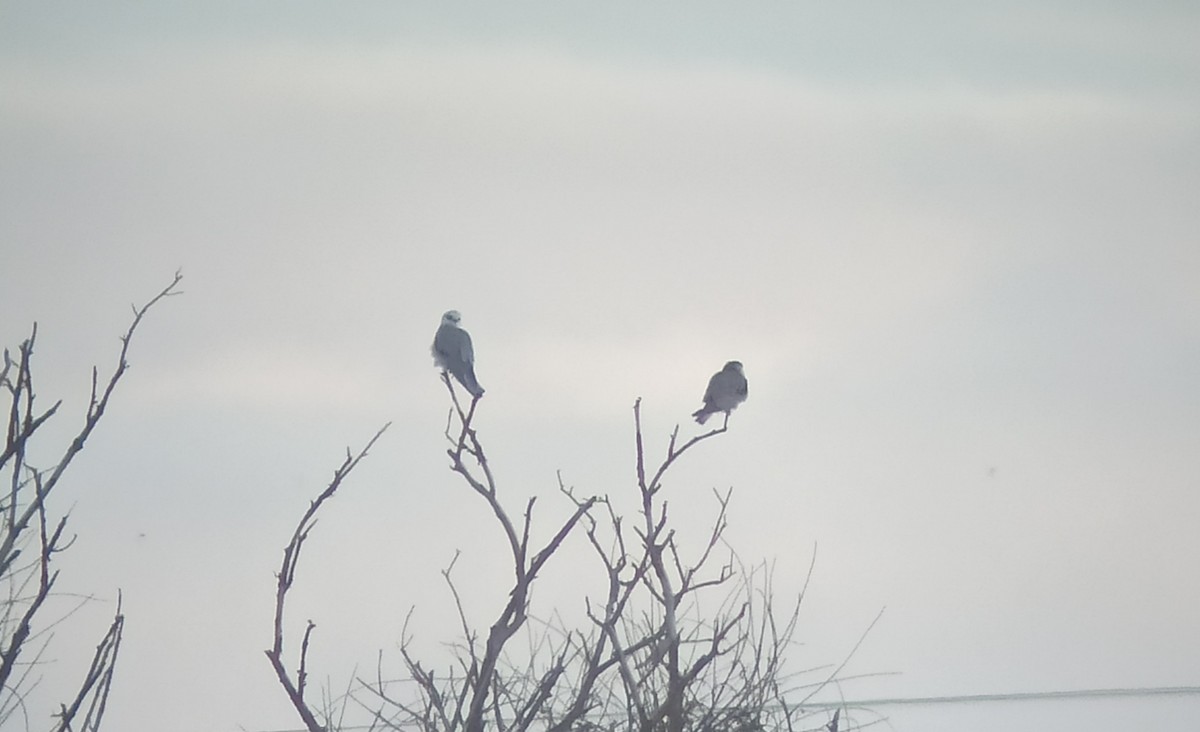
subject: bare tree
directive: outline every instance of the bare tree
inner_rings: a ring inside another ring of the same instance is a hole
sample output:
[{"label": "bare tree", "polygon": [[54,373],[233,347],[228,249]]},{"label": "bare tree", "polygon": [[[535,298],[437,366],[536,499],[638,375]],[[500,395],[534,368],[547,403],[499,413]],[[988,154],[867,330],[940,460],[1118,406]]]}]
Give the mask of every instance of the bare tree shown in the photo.
[{"label": "bare tree", "polygon": [[[52,594],[60,574],[53,566],[55,555],[67,549],[73,541],[66,536],[69,511],[53,518],[49,500],[71,464],[104,416],[116,388],[129,367],[128,356],[132,338],[147,312],[163,299],[179,293],[181,274],[177,273],[171,283],[148,302],[134,309],[133,320],[121,339],[117,366],[105,382],[100,380],[98,369],[92,368],[91,395],[82,426],[51,468],[40,468],[28,462],[29,449],[38,432],[60,410],[61,400],[44,410],[38,409],[34,384],[33,358],[37,337],[37,324],[14,356],[5,348],[0,373],[0,386],[8,397],[6,440],[0,458],[0,474],[7,473],[7,494],[0,498],[0,581],[8,591],[0,601],[0,726],[20,712],[28,729],[30,722],[24,699],[40,680],[36,673],[50,640],[49,632],[61,618],[46,618],[46,601]],[[97,648],[90,667],[73,698],[59,707],[55,730],[98,730],[103,719],[124,623],[119,601],[114,621]]]},{"label": "bare tree", "polygon": [[[609,508],[607,515],[591,521],[587,533],[591,545],[609,580],[603,603],[588,603],[587,612],[595,630],[589,662],[585,665],[575,694],[551,730],[575,729],[585,710],[591,709],[590,721],[608,720],[604,728],[642,731],[725,730],[740,732],[763,729],[791,730],[806,713],[789,705],[785,660],[795,631],[803,590],[785,616],[777,613],[769,566],[745,567],[724,542],[731,492],[715,493],[715,513],[702,546],[691,560],[682,553],[672,524],[663,481],[673,466],[691,449],[728,431],[728,423],[681,442],[678,426],[669,437],[665,457],[654,467],[648,462],[639,401],[634,405],[637,492],[640,509],[631,522]],[[562,491],[571,498],[574,492],[564,486]]]},{"label": "bare tree", "polygon": [[[828,678],[808,683],[785,670],[804,590],[786,612],[777,610],[769,565],[745,566],[724,542],[731,492],[714,492],[714,516],[699,548],[691,557],[682,550],[668,510],[664,478],[689,451],[727,431],[728,423],[681,442],[678,426],[670,436],[665,455],[656,465],[649,460],[642,430],[640,399],[634,406],[637,512],[627,521],[606,497],[579,495],[559,479],[559,490],[571,507],[540,542],[533,538],[535,497],[526,499],[518,519],[513,517],[473,423],[479,398],[464,403],[448,377],[442,375],[451,401],[445,432],[450,469],[489,510],[512,565],[512,582],[485,631],[472,626],[453,575],[458,553],[441,573],[454,604],[461,634],[450,648],[450,665],[425,663],[413,650],[409,611],[400,642],[403,679],[389,679],[381,655],[374,678],[360,678],[348,697],[370,716],[369,728],[431,732],[538,731],[747,732],[822,728],[829,718],[802,705]],[[582,532],[607,580],[581,598],[587,618],[583,628],[569,627],[556,613],[545,619],[531,616],[530,606],[536,581],[570,535]],[[324,730],[304,703],[305,655],[312,624],[304,632],[295,681],[288,676],[280,659],[283,603],[311,517],[345,475],[340,469],[333,484],[310,507],[286,550],[278,584],[275,647],[268,654],[287,693],[311,732]],[[343,471],[357,463],[348,457]]]},{"label": "bare tree", "polygon": [[513,585],[485,635],[471,629],[452,575],[453,563],[442,573],[454,598],[464,640],[455,648],[455,666],[444,677],[425,667],[411,652],[408,635],[402,640],[401,653],[411,679],[417,683],[419,699],[406,700],[390,696],[381,677],[362,684],[379,700],[375,719],[390,727],[414,726],[424,730],[482,732],[490,721],[497,729],[525,731],[533,725],[577,650],[571,635],[559,647],[547,647],[548,663],[539,669],[536,657],[522,674],[509,674],[504,654],[509,643],[526,624],[533,586],[543,568],[598,500],[593,497],[577,501],[574,509],[536,550],[531,535],[536,497],[527,499],[519,523],[513,520],[501,499],[496,480],[472,421],[480,398],[475,397],[464,410],[448,374],[442,376],[453,404],[445,432],[450,467],[489,508],[501,530],[513,568]]}]

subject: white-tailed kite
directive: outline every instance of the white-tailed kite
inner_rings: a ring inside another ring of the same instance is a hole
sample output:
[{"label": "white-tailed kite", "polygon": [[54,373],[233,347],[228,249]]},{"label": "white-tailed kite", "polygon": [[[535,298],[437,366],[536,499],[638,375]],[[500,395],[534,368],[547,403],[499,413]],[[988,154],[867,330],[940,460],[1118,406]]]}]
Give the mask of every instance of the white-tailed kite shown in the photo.
[{"label": "white-tailed kite", "polygon": [[730,412],[747,399],[748,391],[748,383],[743,371],[743,365],[738,361],[728,361],[722,370],[712,376],[703,398],[704,406],[692,415],[702,426],[712,414],[724,412],[727,421]]},{"label": "white-tailed kite", "polygon": [[474,358],[472,342],[468,333],[460,327],[461,315],[457,310],[451,310],[444,313],[441,323],[435,335],[431,350],[436,365],[454,376],[476,400],[484,394],[484,389],[479,385],[474,372]]}]

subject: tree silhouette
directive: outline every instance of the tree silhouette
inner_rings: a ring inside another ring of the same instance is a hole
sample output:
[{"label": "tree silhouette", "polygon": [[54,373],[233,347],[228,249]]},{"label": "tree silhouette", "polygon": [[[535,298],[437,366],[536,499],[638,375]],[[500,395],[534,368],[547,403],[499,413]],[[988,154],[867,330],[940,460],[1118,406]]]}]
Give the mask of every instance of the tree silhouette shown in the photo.
[{"label": "tree silhouette", "polygon": [[[682,442],[677,425],[659,462],[651,461],[643,434],[640,399],[633,404],[638,510],[631,519],[618,514],[608,496],[582,495],[559,481],[559,492],[568,505],[545,541],[534,542],[536,497],[526,498],[516,514],[489,463],[484,443],[473,422],[480,398],[464,401],[447,375],[442,376],[451,404],[444,433],[450,467],[473,496],[488,506],[511,562],[514,577],[485,630],[471,626],[453,575],[458,553],[442,572],[457,614],[462,637],[449,643],[451,664],[429,664],[416,656],[406,619],[399,650],[405,678],[387,681],[381,665],[374,679],[358,677],[338,707],[315,711],[305,697],[307,651],[314,626],[310,620],[300,641],[297,670],[292,676],[282,659],[284,609],[302,546],[317,513],[379,436],[354,457],[349,453],[327,488],[309,505],[289,542],[278,574],[273,645],[267,653],[279,681],[310,732],[336,730],[350,705],[369,715],[368,728],[436,732],[611,730],[649,732],[790,730],[823,728],[829,715],[802,706],[830,677],[804,682],[786,672],[803,590],[786,613],[776,609],[770,565],[745,566],[724,542],[731,492],[714,492],[714,516],[698,553],[689,557],[680,547],[663,486],[669,471],[691,451],[727,432],[729,422]],[[582,533],[606,580],[580,597],[588,623],[582,628],[567,627],[559,620],[530,622],[530,604],[543,569],[556,560],[568,536]],[[518,636],[524,640],[515,654],[510,647]]]},{"label": "tree silhouette", "polygon": [[[133,320],[121,339],[117,365],[107,380],[101,381],[98,369],[92,368],[90,400],[80,428],[51,467],[41,468],[29,463],[30,447],[46,424],[57,415],[62,400],[41,411],[34,386],[34,356],[38,330],[35,322],[29,337],[18,346],[15,357],[5,348],[0,373],[0,386],[8,398],[6,439],[0,458],[0,475],[7,475],[7,491],[0,500],[0,582],[8,589],[0,603],[0,726],[22,712],[28,729],[29,717],[24,698],[39,682],[38,673],[50,640],[47,631],[62,619],[46,617],[46,600],[52,595],[60,574],[53,564],[56,555],[68,549],[73,541],[66,536],[70,511],[55,516],[49,502],[67,471],[105,415],[117,386],[129,367],[128,356],[133,337],[146,314],[163,299],[177,294],[182,275],[176,272],[172,282],[144,305],[134,308]],[[54,730],[98,730],[105,711],[125,622],[118,598],[114,620],[96,648],[93,659],[76,692],[56,710]]]}]

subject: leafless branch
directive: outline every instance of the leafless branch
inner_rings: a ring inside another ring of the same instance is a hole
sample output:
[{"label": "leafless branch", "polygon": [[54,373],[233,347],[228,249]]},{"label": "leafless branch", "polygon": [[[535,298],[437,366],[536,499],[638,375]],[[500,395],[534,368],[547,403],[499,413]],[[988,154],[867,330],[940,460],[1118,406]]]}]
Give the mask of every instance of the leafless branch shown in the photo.
[{"label": "leafless branch", "polygon": [[[444,380],[452,402],[445,429],[449,466],[487,505],[512,556],[513,580],[508,597],[486,632],[472,627],[451,573],[459,553],[443,572],[457,612],[462,640],[450,646],[455,660],[448,674],[436,675],[416,661],[409,649],[406,621],[401,653],[418,700],[388,690],[380,672],[371,683],[360,681],[372,697],[375,719],[392,729],[419,728],[428,732],[480,732],[484,729],[610,732],[756,731],[812,728],[811,714],[793,693],[829,683],[829,679],[798,688],[785,669],[807,580],[790,614],[776,611],[769,566],[745,567],[730,548],[728,559],[720,562],[733,490],[715,491],[716,513],[697,550],[685,551],[687,543],[672,523],[664,485],[672,467],[694,446],[727,430],[728,423],[682,442],[678,426],[671,432],[662,460],[652,460],[644,442],[639,399],[634,405],[638,513],[627,522],[606,497],[584,497],[558,479],[559,492],[569,500],[574,512],[537,548],[533,497],[524,500],[520,517],[509,512],[473,422],[477,400],[461,401],[450,379]],[[546,620],[529,615],[533,583],[570,534],[580,526],[602,571],[599,595],[584,596],[585,632],[570,629],[556,613]],[[510,651],[511,641],[523,629],[528,647]]]},{"label": "leafless branch", "polygon": [[287,670],[283,657],[284,637],[284,612],[287,595],[292,586],[302,547],[315,523],[317,513],[325,501],[333,497],[345,479],[364,457],[388,428],[390,422],[379,429],[363,449],[356,455],[352,455],[348,449],[344,462],[335,471],[331,482],[310,504],[297,525],[289,542],[285,549],[277,579],[274,619],[273,644],[265,653],[275,671],[277,678],[309,732],[325,732],[324,727],[320,724],[304,696],[307,674],[306,663],[310,637],[315,624],[309,619],[304,633],[299,659],[297,677],[294,681]]},{"label": "leafless branch", "polygon": [[[59,574],[51,568],[54,555],[67,550],[75,539],[65,536],[68,514],[50,521],[48,507],[52,493],[103,417],[119,382],[129,368],[128,357],[133,337],[149,310],[164,298],[177,294],[182,275],[177,272],[171,283],[142,306],[133,308],[133,319],[123,335],[116,367],[101,386],[97,368],[91,370],[91,395],[82,424],[51,469],[44,471],[27,463],[27,447],[41,427],[60,410],[61,400],[40,413],[37,407],[32,365],[39,328],[34,323],[29,337],[18,347],[16,360],[5,348],[0,373],[0,387],[8,396],[6,437],[0,455],[0,469],[8,470],[7,490],[0,504],[0,576],[12,591],[0,614],[0,718],[5,718],[14,707],[22,705],[22,689],[30,680],[30,670],[39,663],[46,644],[35,650],[31,661],[24,652],[27,645],[58,622],[40,618]],[[118,621],[105,639],[93,668],[81,686],[76,701],[62,706],[60,722],[63,729],[69,728],[85,704],[84,730],[98,727],[106,702],[121,625]],[[22,553],[36,557],[32,562],[21,562]],[[28,587],[29,597],[18,594]],[[25,667],[14,679],[17,668]]]},{"label": "leafless branch", "polygon": [[94,732],[99,730],[106,708],[108,696],[111,689],[117,656],[121,644],[124,621],[124,617],[121,611],[121,600],[118,595],[117,611],[114,620],[105,636],[97,647],[90,667],[75,699],[69,704],[62,705],[60,711],[56,716],[59,720],[54,732],[70,732],[73,728],[72,723],[86,704],[80,732]]}]

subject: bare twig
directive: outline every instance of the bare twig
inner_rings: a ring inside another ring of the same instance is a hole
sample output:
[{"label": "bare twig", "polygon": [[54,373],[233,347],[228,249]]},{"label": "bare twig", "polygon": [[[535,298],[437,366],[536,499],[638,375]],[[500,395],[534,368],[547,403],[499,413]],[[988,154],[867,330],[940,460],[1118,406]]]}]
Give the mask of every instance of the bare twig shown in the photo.
[{"label": "bare twig", "polygon": [[[52,491],[74,458],[80,451],[107,409],[111,397],[117,385],[129,367],[127,356],[133,335],[148,311],[161,300],[180,293],[175,289],[183,277],[178,271],[171,283],[141,308],[134,308],[134,319],[120,340],[122,344],[117,365],[101,394],[97,395],[97,370],[93,369],[91,398],[83,426],[71,442],[49,477],[45,479],[43,489],[18,517],[17,510],[16,485],[18,470],[24,466],[20,457],[12,469],[14,486],[10,499],[10,516],[6,531],[0,542],[0,564],[8,565],[14,543],[37,511],[40,504]],[[23,453],[24,444],[36,429],[57,410],[58,403],[38,418],[32,418],[33,394],[30,373],[30,362],[36,328],[33,335],[21,348],[20,385],[13,393],[13,406],[10,412],[10,428],[3,461]],[[25,399],[24,420],[19,420],[17,416],[20,412],[17,404],[23,394]],[[13,428],[18,421],[24,421],[22,426],[15,435]]]},{"label": "bare twig", "polygon": [[[443,573],[454,600],[464,640],[456,652],[465,675],[457,686],[452,678],[440,683],[411,657],[405,643],[400,651],[426,702],[425,708],[391,704],[407,714],[411,721],[427,726],[436,716],[447,730],[482,731],[488,718],[501,729],[526,729],[538,718],[564,672],[569,658],[575,658],[570,637],[547,668],[538,672],[529,686],[513,685],[499,674],[508,642],[526,624],[532,586],[547,563],[596,502],[596,497],[575,501],[575,510],[562,522],[550,538],[536,550],[531,545],[536,499],[531,497],[525,503],[518,526],[504,506],[484,448],[472,423],[478,403],[477,397],[465,408],[449,376],[441,375],[451,400],[445,431],[451,470],[460,476],[472,491],[483,499],[499,525],[512,560],[513,582],[506,602],[482,639],[469,625],[461,598],[449,573],[459,555]],[[448,695],[454,698],[453,712],[445,702]],[[385,696],[381,687],[371,691],[381,699]]]},{"label": "bare twig", "polygon": [[116,661],[122,638],[124,619],[121,609],[121,600],[119,595],[116,614],[108,631],[97,647],[90,667],[75,699],[69,704],[62,705],[59,713],[55,715],[60,720],[55,728],[56,732],[69,732],[73,729],[72,724],[82,707],[87,704],[81,728],[82,732],[94,732],[100,728],[112,684]]},{"label": "bare twig", "polygon": [[356,456],[347,451],[346,458],[337,470],[328,486],[312,501],[297,525],[289,542],[285,549],[277,579],[273,640],[272,647],[265,651],[280,683],[309,732],[325,732],[324,727],[319,723],[304,696],[307,675],[306,662],[311,632],[315,626],[309,619],[302,642],[296,681],[292,679],[283,661],[284,629],[284,612],[287,595],[293,583],[302,547],[316,521],[316,515],[323,503],[334,496],[344,480],[365,456],[391,424],[387,423],[378,430],[368,443]]},{"label": "bare twig", "polygon": [[[480,732],[484,729],[610,732],[645,732],[794,730],[813,727],[812,714],[792,696],[826,684],[841,672],[844,663],[822,682],[800,687],[784,671],[808,579],[790,614],[776,613],[769,565],[743,566],[730,548],[728,560],[721,561],[733,490],[715,491],[716,512],[698,552],[685,552],[672,524],[663,487],[671,468],[698,443],[727,431],[728,423],[682,442],[679,426],[671,432],[661,461],[651,461],[644,440],[639,399],[634,406],[638,516],[627,524],[606,497],[582,497],[558,479],[559,492],[569,500],[575,511],[537,551],[533,528],[536,499],[525,499],[520,516],[508,511],[473,421],[477,401],[463,402],[447,377],[451,404],[445,429],[449,466],[486,505],[499,525],[513,563],[513,581],[507,599],[486,632],[472,628],[451,572],[460,555],[442,572],[455,604],[462,640],[451,645],[454,661],[447,676],[427,670],[411,655],[406,623],[401,652],[418,700],[388,690],[381,674],[366,686],[373,698],[375,719],[395,730],[418,728],[427,732]],[[533,582],[579,524],[603,571],[602,594],[585,596],[586,632],[571,631],[555,612],[547,621],[529,615]],[[514,635],[524,628],[529,647],[506,652]],[[713,611],[710,598],[718,587],[725,588]],[[592,511],[603,502],[605,513]]]},{"label": "bare twig", "polygon": [[[116,388],[129,367],[128,356],[134,334],[151,308],[163,299],[177,294],[182,275],[177,272],[171,283],[142,306],[133,308],[133,319],[123,335],[116,367],[102,385],[96,367],[91,370],[91,395],[81,428],[77,431],[51,469],[44,471],[26,463],[27,449],[35,434],[60,409],[61,400],[39,414],[36,405],[32,363],[39,328],[34,323],[29,337],[18,348],[16,361],[5,348],[0,373],[0,386],[8,395],[6,438],[0,451],[0,469],[11,470],[0,512],[0,577],[8,582],[10,588],[29,589],[31,596],[11,595],[4,604],[0,626],[0,720],[15,706],[23,705],[21,689],[30,681],[30,670],[40,663],[46,645],[36,648],[31,661],[23,651],[32,640],[56,624],[39,618],[59,574],[51,569],[53,556],[69,548],[74,538],[64,536],[68,513],[51,522],[48,510],[50,496],[103,417]],[[74,702],[62,705],[60,716],[62,728],[69,728],[85,703],[84,729],[95,729],[102,716],[112,678],[112,664],[119,641],[122,620],[118,609],[118,620],[102,645],[92,669],[84,681]],[[24,550],[37,559],[24,565],[19,561]],[[30,538],[36,524],[36,541]],[[40,629],[34,632],[35,620]]]}]

